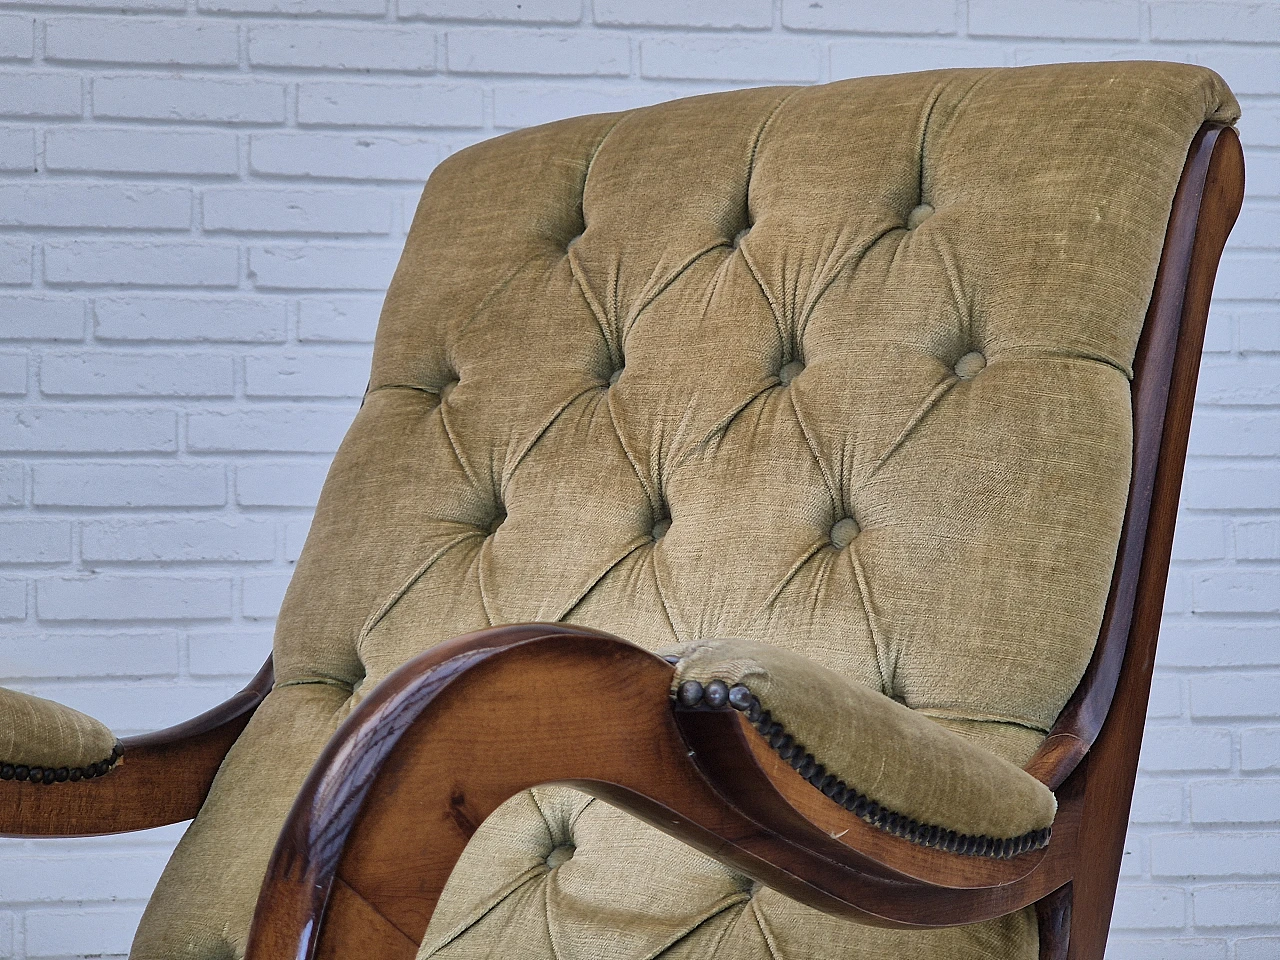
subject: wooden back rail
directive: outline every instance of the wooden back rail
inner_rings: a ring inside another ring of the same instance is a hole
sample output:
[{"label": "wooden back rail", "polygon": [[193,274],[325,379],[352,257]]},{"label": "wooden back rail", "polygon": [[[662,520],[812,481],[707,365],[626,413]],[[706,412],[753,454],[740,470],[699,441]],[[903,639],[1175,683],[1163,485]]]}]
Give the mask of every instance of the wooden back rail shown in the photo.
[{"label": "wooden back rail", "polygon": [[[1049,848],[1002,861],[922,847],[872,828],[824,797],[767,748],[739,713],[673,709],[668,694],[673,667],[656,656],[598,631],[545,623],[494,628],[444,643],[408,663],[376,688],[339,729],[314,767],[283,829],[263,884],[246,958],[413,957],[448,876],[474,830],[504,801],[527,787],[560,782],[601,798],[808,905],[866,923],[923,928],[974,922],[1037,903],[1042,960],[1099,960],[1103,956],[1142,733],[1204,330],[1217,262],[1242,201],[1243,157],[1233,129],[1207,123],[1193,141],[1178,188],[1135,366],[1133,476],[1111,590],[1097,647],[1085,675],[1028,770],[1055,789],[1060,808]],[[125,741],[125,762],[107,777],[49,787],[0,781],[0,834],[65,836],[138,829],[191,818],[199,810],[220,762],[271,685],[270,660],[252,684],[222,707],[170,731]]]}]

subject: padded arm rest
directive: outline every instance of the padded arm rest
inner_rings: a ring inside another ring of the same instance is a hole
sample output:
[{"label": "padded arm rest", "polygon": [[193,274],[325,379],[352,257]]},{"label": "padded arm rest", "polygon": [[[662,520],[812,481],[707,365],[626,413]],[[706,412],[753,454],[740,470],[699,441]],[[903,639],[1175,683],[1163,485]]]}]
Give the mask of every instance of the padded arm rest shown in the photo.
[{"label": "padded arm rest", "polygon": [[100,722],[84,714],[55,702],[0,687],[0,779],[49,784],[93,778],[108,773],[121,757],[121,746],[110,730]]},{"label": "padded arm rest", "polygon": [[971,855],[1007,857],[1046,846],[1056,810],[1054,793],[1025,771],[877,691],[858,685],[796,653],[770,645],[742,640],[715,640],[680,648],[671,692],[682,706],[742,711],[774,750],[817,789],[873,826],[916,843]]},{"label": "padded arm rest", "polygon": [[[0,689],[0,836],[83,836],[147,829],[193,818],[201,807],[224,757],[274,683],[270,658],[246,688],[213,709],[176,727],[130,738],[120,745],[106,728],[93,719],[54,703]],[[38,767],[38,783],[62,783],[55,789],[32,789]],[[112,758],[104,767],[102,757]]]}]

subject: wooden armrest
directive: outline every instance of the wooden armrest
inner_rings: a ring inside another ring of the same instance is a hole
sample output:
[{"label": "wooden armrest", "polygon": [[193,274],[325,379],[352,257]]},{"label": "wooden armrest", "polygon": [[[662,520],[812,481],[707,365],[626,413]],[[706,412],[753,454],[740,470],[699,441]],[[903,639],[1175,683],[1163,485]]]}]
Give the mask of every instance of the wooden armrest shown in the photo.
[{"label": "wooden armrest", "polygon": [[244,689],[210,711],[172,728],[123,740],[121,760],[107,773],[94,778],[48,784],[0,780],[0,836],[84,836],[141,830],[192,819],[200,809],[224,757],[274,683],[271,658]]},{"label": "wooden armrest", "polygon": [[663,659],[605,633],[562,625],[528,624],[486,630],[450,641],[411,661],[380,684],[340,727],[310,774],[286,822],[269,866],[249,939],[248,960],[339,956],[377,950],[387,957],[413,958],[450,871],[477,827],[505,800],[528,787],[550,783],[566,784],[605,800],[803,903],[863,922],[891,926],[946,926],[1001,916],[1046,896],[1069,880],[1065,859],[1054,850],[1075,840],[1075,822],[1060,815],[1050,847],[1005,859],[972,856],[920,845],[879,830],[832,803],[771,750],[736,711],[675,709],[669,694],[674,668]]}]

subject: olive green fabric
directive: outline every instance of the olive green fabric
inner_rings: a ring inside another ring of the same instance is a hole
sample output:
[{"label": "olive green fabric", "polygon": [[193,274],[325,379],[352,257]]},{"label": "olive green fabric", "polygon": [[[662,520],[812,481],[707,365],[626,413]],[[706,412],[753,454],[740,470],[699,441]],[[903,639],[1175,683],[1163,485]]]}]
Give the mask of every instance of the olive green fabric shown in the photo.
[{"label": "olive green fabric", "polygon": [[598,800],[564,788],[540,788],[512,799],[480,827],[451,878],[418,957],[467,960],[660,958],[668,960],[1024,960],[1035,957],[1035,914],[1028,910],[962,930],[906,931],[859,926],[804,908]]},{"label": "olive green fabric", "polygon": [[802,654],[770,644],[743,640],[713,640],[694,643],[674,652],[679,657],[672,689],[674,694],[681,683],[695,680],[704,686],[714,680],[745,685],[776,721],[832,774],[880,806],[918,822],[977,837],[1014,838],[1051,826],[1057,806],[1051,790],[1019,767],[869,687],[853,683]]},{"label": "olive green fabric", "polygon": [[[1100,622],[1126,493],[1131,439],[1128,377],[1185,151],[1203,120],[1234,118],[1235,100],[1213,72],[1178,64],[1117,63],[927,73],[721,94],[543,126],[495,138],[451,156],[430,177],[382,314],[368,395],[334,462],[276,627],[277,686],[225,762],[207,802],[167,868],[134,942],[135,960],[207,960],[241,953],[264,865],[292,795],[329,732],[379,680],[415,653],[462,632],[510,621],[564,620],[605,629],[655,649],[727,635],[777,644],[914,709],[1017,764],[1032,753],[1085,669]],[[430,956],[637,960],[645,956],[746,958],[1033,957],[1036,947],[1030,915],[933,934],[881,933],[826,916],[751,884],[602,804],[554,790],[544,822],[518,797],[483,827],[493,846],[548,829],[577,850],[553,871],[531,868],[525,852],[463,858],[427,937]]]},{"label": "olive green fabric", "polygon": [[52,768],[82,768],[112,759],[117,740],[108,728],[93,718],[55,702],[0,687],[0,765]]},{"label": "olive green fabric", "polygon": [[667,960],[944,960],[1027,960],[1035,957],[1035,916],[1030,910],[957,931],[907,931],[857,926],[802,907],[602,802],[564,788],[540,788],[514,798],[478,829],[451,879],[418,957],[477,960],[660,958]]}]

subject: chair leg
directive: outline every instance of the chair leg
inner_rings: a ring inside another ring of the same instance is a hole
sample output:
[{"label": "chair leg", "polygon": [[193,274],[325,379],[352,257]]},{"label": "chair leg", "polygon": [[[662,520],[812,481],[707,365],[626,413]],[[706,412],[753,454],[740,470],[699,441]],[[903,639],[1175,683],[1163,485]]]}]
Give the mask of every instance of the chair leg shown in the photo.
[{"label": "chair leg", "polygon": [[1072,885],[1068,883],[1036,903],[1036,908],[1039,932],[1039,960],[1067,960],[1070,936],[1072,905]]}]

